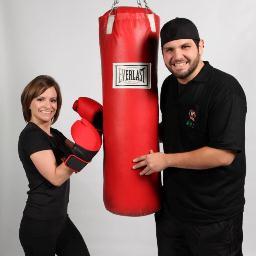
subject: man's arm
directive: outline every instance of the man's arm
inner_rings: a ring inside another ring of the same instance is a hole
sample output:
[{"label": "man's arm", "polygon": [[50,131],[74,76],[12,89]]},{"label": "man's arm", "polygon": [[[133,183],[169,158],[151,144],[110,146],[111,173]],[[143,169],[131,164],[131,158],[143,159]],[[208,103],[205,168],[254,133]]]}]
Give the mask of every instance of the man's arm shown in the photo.
[{"label": "man's arm", "polygon": [[230,165],[233,161],[236,155],[233,151],[218,149],[205,146],[201,148],[189,152],[168,154],[158,152],[156,153],[150,152],[150,154],[144,155],[134,159],[133,162],[136,163],[133,167],[133,169],[137,169],[143,167],[145,168],[140,172],[140,175],[149,175],[155,172],[160,172],[160,171],[169,167],[173,167],[187,169],[201,170],[208,169],[220,166],[226,166]]}]

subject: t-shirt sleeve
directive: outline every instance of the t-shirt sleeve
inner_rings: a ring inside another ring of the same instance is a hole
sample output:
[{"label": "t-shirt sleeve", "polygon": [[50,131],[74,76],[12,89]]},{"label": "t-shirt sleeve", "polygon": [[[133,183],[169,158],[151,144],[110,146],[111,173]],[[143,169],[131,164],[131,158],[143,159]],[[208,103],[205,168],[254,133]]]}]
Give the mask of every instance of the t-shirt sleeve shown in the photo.
[{"label": "t-shirt sleeve", "polygon": [[221,92],[217,94],[210,109],[208,118],[209,138],[209,142],[208,146],[215,148],[230,150],[234,151],[239,152],[244,148],[245,130],[246,104],[246,99],[244,94],[240,91],[228,91],[224,92]]},{"label": "t-shirt sleeve", "polygon": [[162,113],[164,110],[164,108],[166,104],[166,98],[168,82],[169,77],[167,77],[164,81],[161,88],[160,99],[160,109]]},{"label": "t-shirt sleeve", "polygon": [[54,132],[62,142],[63,143],[65,143],[66,139],[67,139],[59,130],[55,129],[54,130],[53,128]]},{"label": "t-shirt sleeve", "polygon": [[43,133],[39,130],[33,130],[28,132],[22,137],[22,144],[25,151],[29,156],[34,153],[39,151],[52,149],[49,141]]}]

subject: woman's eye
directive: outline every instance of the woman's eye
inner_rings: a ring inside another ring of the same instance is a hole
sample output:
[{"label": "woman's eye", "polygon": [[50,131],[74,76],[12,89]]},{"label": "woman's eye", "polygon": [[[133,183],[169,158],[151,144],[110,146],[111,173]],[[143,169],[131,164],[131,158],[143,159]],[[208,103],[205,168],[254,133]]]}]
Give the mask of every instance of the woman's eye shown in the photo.
[{"label": "woman's eye", "polygon": [[43,101],[43,98],[37,98],[37,101]]},{"label": "woman's eye", "polygon": [[57,99],[52,99],[51,101],[52,103],[56,103],[57,101]]}]

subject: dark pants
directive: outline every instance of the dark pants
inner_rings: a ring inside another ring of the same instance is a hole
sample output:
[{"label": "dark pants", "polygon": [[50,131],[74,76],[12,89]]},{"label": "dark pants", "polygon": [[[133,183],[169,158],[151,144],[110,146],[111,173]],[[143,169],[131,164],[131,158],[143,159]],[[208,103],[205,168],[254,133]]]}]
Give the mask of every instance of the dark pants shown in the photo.
[{"label": "dark pants", "polygon": [[89,252],[83,239],[80,233],[76,227],[72,222],[68,216],[67,217],[55,220],[38,220],[26,217],[23,217],[21,221],[19,233],[20,241],[23,248],[26,256],[54,256],[55,254],[59,256],[89,256]]},{"label": "dark pants", "polygon": [[162,212],[155,213],[157,242],[158,246],[158,256],[242,256],[242,245],[243,235],[242,226],[243,214],[239,214],[234,218],[216,223],[208,224],[185,223],[172,216],[167,216]]}]

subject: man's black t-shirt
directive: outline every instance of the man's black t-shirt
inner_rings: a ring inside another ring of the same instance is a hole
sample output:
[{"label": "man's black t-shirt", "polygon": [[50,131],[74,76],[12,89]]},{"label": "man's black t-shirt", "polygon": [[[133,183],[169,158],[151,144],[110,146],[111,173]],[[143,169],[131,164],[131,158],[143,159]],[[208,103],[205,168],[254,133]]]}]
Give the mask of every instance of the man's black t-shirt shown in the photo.
[{"label": "man's black t-shirt", "polygon": [[228,166],[222,166],[205,170],[195,170],[176,168],[169,168],[164,171],[163,186],[164,205],[171,215],[173,215],[185,221],[208,223],[218,221],[229,218],[243,211],[244,203],[244,186],[246,166],[245,161],[245,118],[247,109],[246,102],[246,98],[242,88],[236,79],[230,75],[212,67],[207,61],[198,75],[191,81],[185,85],[181,85],[173,75],[168,76],[162,85],[160,106],[162,114],[161,134],[165,153],[174,153],[191,151],[202,147],[207,146],[219,149],[231,150],[237,153],[233,162]]},{"label": "man's black t-shirt", "polygon": [[29,122],[19,136],[18,149],[19,156],[25,170],[29,185],[28,197],[23,214],[29,217],[42,220],[45,220],[58,218],[67,214],[67,207],[69,199],[69,193],[70,181],[68,180],[59,187],[54,186],[41,175],[30,158],[30,155],[36,152],[44,150],[52,150],[56,159],[56,164],[58,165],[62,163],[61,158],[63,158],[68,151],[68,149],[65,145],[65,139],[66,139],[62,133],[55,129],[51,128],[51,132],[52,136],[50,136],[35,124],[31,122]]}]

